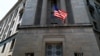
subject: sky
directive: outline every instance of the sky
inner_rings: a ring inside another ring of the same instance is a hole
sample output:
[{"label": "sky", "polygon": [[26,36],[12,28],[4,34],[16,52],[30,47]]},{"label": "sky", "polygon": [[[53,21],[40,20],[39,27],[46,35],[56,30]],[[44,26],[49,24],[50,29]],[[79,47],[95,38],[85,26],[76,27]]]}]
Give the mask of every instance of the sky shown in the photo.
[{"label": "sky", "polygon": [[18,0],[0,0],[0,21],[7,13],[14,5]]}]

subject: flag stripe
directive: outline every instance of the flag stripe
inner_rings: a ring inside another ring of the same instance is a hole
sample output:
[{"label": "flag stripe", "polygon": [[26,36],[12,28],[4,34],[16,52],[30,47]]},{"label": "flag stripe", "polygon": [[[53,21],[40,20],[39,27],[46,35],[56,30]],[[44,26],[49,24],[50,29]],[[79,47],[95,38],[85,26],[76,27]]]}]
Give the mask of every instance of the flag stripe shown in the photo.
[{"label": "flag stripe", "polygon": [[62,20],[65,20],[68,14],[64,11],[62,10],[58,10],[57,6],[55,4],[54,6],[54,16]]},{"label": "flag stripe", "polygon": [[61,10],[56,11],[55,9],[54,13],[54,17],[55,16],[63,20],[65,20],[67,16],[67,13]]}]

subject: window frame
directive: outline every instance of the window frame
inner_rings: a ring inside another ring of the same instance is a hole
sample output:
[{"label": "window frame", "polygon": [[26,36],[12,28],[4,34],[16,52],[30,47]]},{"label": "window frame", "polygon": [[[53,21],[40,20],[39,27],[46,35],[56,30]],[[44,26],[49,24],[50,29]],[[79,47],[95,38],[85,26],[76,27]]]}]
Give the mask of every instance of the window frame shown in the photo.
[{"label": "window frame", "polygon": [[[51,52],[53,51],[54,53],[51,56],[53,56],[54,54],[55,53],[57,55],[57,53],[59,51],[61,54],[59,54],[59,56],[63,56],[63,43],[62,42],[58,42],[58,43],[45,43],[45,56],[49,56],[49,55],[47,55],[48,51],[50,51],[50,49],[48,49],[48,45],[52,45],[53,46],[53,49],[51,49]],[[56,49],[57,46],[61,45],[61,48],[60,49]],[[55,51],[53,49],[55,49]],[[56,46],[54,47],[54,46]]]}]

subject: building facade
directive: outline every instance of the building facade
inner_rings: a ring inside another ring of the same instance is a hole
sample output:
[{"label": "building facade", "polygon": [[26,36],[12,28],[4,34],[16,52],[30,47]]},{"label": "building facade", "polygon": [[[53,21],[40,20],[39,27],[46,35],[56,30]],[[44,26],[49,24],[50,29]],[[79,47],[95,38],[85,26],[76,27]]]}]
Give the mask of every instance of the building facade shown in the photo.
[{"label": "building facade", "polygon": [[100,0],[96,0],[90,1],[92,0],[87,0],[87,4],[89,12],[90,12],[89,17],[90,15],[90,21],[93,26],[93,28],[96,38],[99,48],[100,50]]},{"label": "building facade", "polygon": [[[100,56],[100,53],[97,41],[96,40],[95,34],[93,32],[91,22],[92,22],[91,19],[89,7],[86,5],[88,5],[88,1],[86,0],[19,0],[15,5],[7,14],[0,23],[0,56]],[[53,7],[54,4],[56,4],[58,8],[67,12],[68,13],[68,17],[66,18],[65,23],[61,22],[63,21],[53,15],[54,10]]]}]

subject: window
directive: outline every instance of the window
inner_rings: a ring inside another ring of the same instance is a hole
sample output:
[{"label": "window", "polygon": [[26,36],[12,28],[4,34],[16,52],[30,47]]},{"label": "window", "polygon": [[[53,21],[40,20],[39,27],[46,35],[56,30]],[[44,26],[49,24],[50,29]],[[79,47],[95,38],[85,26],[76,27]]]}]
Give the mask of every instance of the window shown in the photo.
[{"label": "window", "polygon": [[37,25],[41,24],[40,23],[41,13],[43,0],[38,0],[37,9],[36,7],[37,10],[36,11],[34,24]]},{"label": "window", "polygon": [[86,0],[88,6],[89,4],[90,6],[90,4],[89,0]]},{"label": "window", "polygon": [[23,14],[24,8],[22,8],[19,12],[20,16],[19,20],[21,20]]},{"label": "window", "polygon": [[83,53],[78,53],[76,52],[75,51],[74,56],[83,56]]},{"label": "window", "polygon": [[2,52],[0,53],[3,53],[5,49],[6,45],[6,43],[5,43],[2,49]]},{"label": "window", "polygon": [[13,15],[13,13],[11,13],[10,16],[10,20],[8,21],[10,21]]},{"label": "window", "polygon": [[100,37],[98,37],[99,39],[100,41]]},{"label": "window", "polygon": [[89,10],[90,14],[94,19],[94,10],[95,10],[93,6],[91,5],[89,5]]},{"label": "window", "polygon": [[15,43],[15,39],[13,39],[10,47],[10,53],[12,51]]},{"label": "window", "polygon": [[95,6],[98,13],[100,14],[100,6],[95,3]]},{"label": "window", "polygon": [[25,7],[25,1],[23,4],[23,7]]},{"label": "window", "polygon": [[8,38],[11,34],[11,30],[10,30],[7,35]]},{"label": "window", "polygon": [[6,25],[4,32],[6,33],[8,30],[9,29],[9,25]]},{"label": "window", "polygon": [[12,21],[10,27],[11,28],[13,28],[15,21]]},{"label": "window", "polygon": [[6,37],[6,34],[4,34],[2,38],[3,41]]},{"label": "window", "polygon": [[94,7],[91,3],[90,0],[86,0],[87,4],[91,17],[95,18],[94,17],[94,11],[95,11]]},{"label": "window", "polygon": [[14,19],[16,17],[18,12],[18,7],[14,12],[14,17],[13,15]]},{"label": "window", "polygon": [[46,46],[46,53],[45,51],[46,55],[47,56],[62,56],[63,52],[62,51],[62,43],[47,43]]},{"label": "window", "polygon": [[25,53],[25,56],[34,56],[34,53]]},{"label": "window", "polygon": [[7,32],[8,34],[9,28],[11,26],[7,25],[6,26],[4,32],[3,30],[4,34],[4,40],[7,36]]},{"label": "window", "polygon": [[96,28],[97,30],[97,23],[95,22],[93,22],[95,30]]},{"label": "window", "polygon": [[62,25],[63,24],[61,19],[58,18],[54,16],[54,6],[56,6],[59,10],[60,8],[60,0],[48,0],[47,11],[47,15],[48,13],[47,18],[47,22],[45,22],[49,25],[51,25],[55,24],[60,25],[61,24]]},{"label": "window", "polygon": [[20,26],[20,25],[19,23],[17,26],[17,30]]}]

